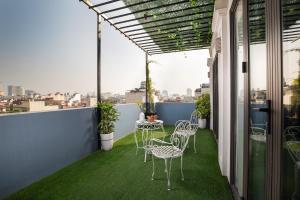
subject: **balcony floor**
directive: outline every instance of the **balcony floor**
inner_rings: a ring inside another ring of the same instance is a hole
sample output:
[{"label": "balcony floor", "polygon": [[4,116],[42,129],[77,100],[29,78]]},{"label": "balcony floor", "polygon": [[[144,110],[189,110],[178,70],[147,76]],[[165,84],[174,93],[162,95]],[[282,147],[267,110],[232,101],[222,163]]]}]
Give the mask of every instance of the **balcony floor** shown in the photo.
[{"label": "balcony floor", "polygon": [[[185,181],[181,181],[180,170],[180,159],[173,160],[171,176],[172,191],[167,191],[166,175],[164,172],[164,160],[156,160],[156,173],[155,180],[151,182],[152,164],[150,157],[146,164],[143,161],[143,152],[140,150],[137,156],[134,140],[132,134],[116,142],[112,151],[108,152],[96,152],[89,156],[31,185],[8,197],[8,199],[91,199],[103,199],[107,200],[112,199],[147,199],[151,200],[158,199],[177,199],[192,200],[199,199],[208,200],[213,199],[220,200],[233,199],[226,178],[221,175],[217,161],[217,146],[212,134],[209,130],[201,130],[197,135],[197,154],[193,152],[192,141],[184,156],[184,169]],[[166,131],[170,133],[174,127],[166,127]]]}]

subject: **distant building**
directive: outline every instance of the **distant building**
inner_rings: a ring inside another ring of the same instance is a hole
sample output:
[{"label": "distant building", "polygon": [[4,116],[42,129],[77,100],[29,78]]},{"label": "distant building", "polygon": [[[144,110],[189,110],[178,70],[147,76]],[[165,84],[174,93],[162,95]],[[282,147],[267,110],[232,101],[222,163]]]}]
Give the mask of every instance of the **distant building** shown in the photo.
[{"label": "distant building", "polygon": [[206,83],[202,83],[204,84],[201,84],[201,94],[211,93],[210,92],[210,85]]},{"label": "distant building", "polygon": [[35,91],[31,90],[25,90],[25,95],[30,98],[33,98],[34,97]]},{"label": "distant building", "polygon": [[46,111],[57,110],[59,109],[58,105],[53,105],[49,106],[45,105],[45,101],[22,101],[22,103],[18,105],[15,105],[14,108],[16,108],[22,111],[23,112],[29,112]]},{"label": "distant building", "polygon": [[209,94],[210,92],[210,88],[209,84],[204,83],[200,85],[200,88],[197,88],[195,91],[195,97],[198,97],[202,95],[203,94]]},{"label": "distant building", "polygon": [[66,99],[65,95],[59,92],[57,92],[53,94],[52,93],[48,94],[48,97],[47,98],[53,99],[55,101],[64,101],[69,99]]},{"label": "distant building", "polygon": [[194,98],[191,96],[184,96],[182,100],[182,102],[186,103],[190,103],[194,102]]},{"label": "distant building", "polygon": [[195,92],[195,97],[197,97],[201,96],[201,88],[197,88],[196,90],[195,88],[194,94]]},{"label": "distant building", "polygon": [[0,82],[0,97],[3,96],[5,96],[4,90],[2,82]]},{"label": "distant building", "polygon": [[108,99],[112,97],[112,93],[108,92],[104,92],[106,93],[102,93],[101,96],[103,99]]},{"label": "distant building", "polygon": [[140,85],[140,89],[146,89],[146,81],[141,81]]},{"label": "distant building", "polygon": [[87,106],[92,107],[96,107],[97,105],[97,98],[95,97],[87,97]]},{"label": "distant building", "polygon": [[191,88],[187,88],[187,96],[190,97],[192,96],[192,89]]},{"label": "distant building", "polygon": [[2,100],[4,101],[0,101],[0,113],[5,113],[7,110],[7,100]]},{"label": "distant building", "polygon": [[146,94],[146,81],[142,81],[140,84],[140,88],[136,88],[129,91],[125,93],[125,103],[138,103],[145,102]]},{"label": "distant building", "polygon": [[125,102],[128,103],[137,103],[144,102],[145,96],[145,91],[143,90],[141,90],[137,88],[138,89],[132,90],[130,91],[125,93]]},{"label": "distant building", "polygon": [[85,106],[90,107],[96,107],[97,105],[97,98],[96,97],[88,96],[86,98],[82,99],[82,104],[85,104]]},{"label": "distant building", "polygon": [[81,94],[77,93],[74,93],[68,101],[68,106],[76,106],[81,103]]},{"label": "distant building", "polygon": [[8,96],[24,96],[25,94],[24,88],[20,86],[9,85],[8,88]]},{"label": "distant building", "polygon": [[163,90],[162,93],[162,97],[168,97],[168,91],[167,90]]}]

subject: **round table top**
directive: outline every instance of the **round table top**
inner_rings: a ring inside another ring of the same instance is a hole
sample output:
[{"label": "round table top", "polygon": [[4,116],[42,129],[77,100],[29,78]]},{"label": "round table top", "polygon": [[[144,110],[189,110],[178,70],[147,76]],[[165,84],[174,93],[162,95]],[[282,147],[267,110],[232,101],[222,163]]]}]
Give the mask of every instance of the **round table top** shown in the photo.
[{"label": "round table top", "polygon": [[154,122],[150,122],[146,120],[140,121],[141,120],[137,120],[136,123],[136,127],[137,129],[150,130],[154,130],[161,129],[163,125],[163,121],[161,120],[155,120]]},{"label": "round table top", "polygon": [[163,124],[163,121],[161,120],[155,120],[154,122],[150,122],[146,120],[140,121],[141,120],[137,120],[136,123],[137,124],[158,124],[156,123],[161,124]]}]

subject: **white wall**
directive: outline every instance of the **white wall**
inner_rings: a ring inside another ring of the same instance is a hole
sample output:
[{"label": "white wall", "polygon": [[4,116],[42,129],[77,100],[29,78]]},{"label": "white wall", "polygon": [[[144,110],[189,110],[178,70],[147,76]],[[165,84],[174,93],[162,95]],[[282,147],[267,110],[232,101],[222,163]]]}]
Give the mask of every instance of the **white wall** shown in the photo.
[{"label": "white wall", "polygon": [[211,57],[215,57],[217,53],[216,52],[214,40],[219,37],[221,38],[221,51],[218,55],[218,62],[219,96],[219,134],[218,147],[219,163],[222,175],[227,176],[229,181],[230,173],[230,113],[231,109],[230,88],[230,82],[231,78],[230,75],[231,71],[230,62],[230,23],[229,19],[230,19],[229,11],[231,6],[232,0],[227,1],[225,0],[216,0],[215,5],[215,9],[213,19],[212,29],[213,33],[213,38],[211,50]]}]

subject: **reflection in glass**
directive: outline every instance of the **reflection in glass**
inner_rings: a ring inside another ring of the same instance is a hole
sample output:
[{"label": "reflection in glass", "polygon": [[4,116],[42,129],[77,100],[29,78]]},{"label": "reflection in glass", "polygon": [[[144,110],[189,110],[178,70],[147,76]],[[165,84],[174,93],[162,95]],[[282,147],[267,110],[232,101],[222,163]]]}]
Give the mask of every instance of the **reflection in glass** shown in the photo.
[{"label": "reflection in glass", "polygon": [[235,118],[235,125],[236,143],[235,150],[236,148],[235,163],[235,185],[238,191],[241,196],[243,195],[243,163],[244,135],[244,94],[244,76],[242,72],[242,64],[244,55],[243,46],[243,8],[242,1],[239,2],[235,15],[235,45],[236,57],[235,64],[236,62],[235,69],[235,90],[236,88],[235,95],[236,109]]},{"label": "reflection in glass", "polygon": [[282,199],[300,199],[300,38],[300,0],[282,0],[282,24],[283,32],[282,30],[283,52],[283,89],[282,87],[283,95],[283,135],[282,156],[283,154],[282,165],[283,168],[282,173]]},{"label": "reflection in glass", "polygon": [[249,199],[253,199],[257,200],[264,199],[265,191],[265,180],[266,158],[266,131],[267,117],[266,113],[254,111],[256,110],[254,109],[266,107],[266,52],[265,29],[265,0],[248,0],[249,10],[249,54],[250,62],[249,60],[250,78],[250,118],[249,141],[249,184],[248,191]]}]

